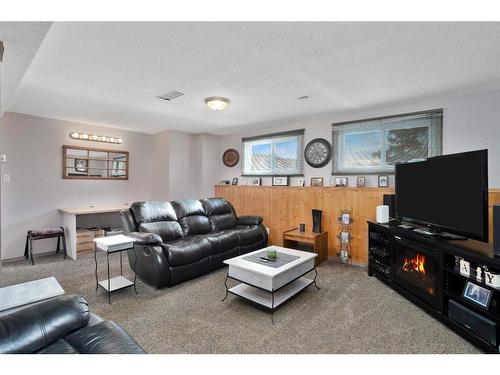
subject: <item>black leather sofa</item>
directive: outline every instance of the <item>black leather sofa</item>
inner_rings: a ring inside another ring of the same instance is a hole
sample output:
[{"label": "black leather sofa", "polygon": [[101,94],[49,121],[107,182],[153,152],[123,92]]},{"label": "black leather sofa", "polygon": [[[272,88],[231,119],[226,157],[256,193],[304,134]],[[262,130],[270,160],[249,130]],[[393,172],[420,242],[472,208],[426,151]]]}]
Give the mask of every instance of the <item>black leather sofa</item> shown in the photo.
[{"label": "black leather sofa", "polygon": [[25,307],[4,315],[0,316],[0,353],[5,354],[21,353],[26,354],[141,354],[146,352],[121,328],[111,321],[105,321],[90,312],[86,301],[82,296],[70,295],[64,295],[55,298]]},{"label": "black leather sofa", "polygon": [[209,198],[201,200],[155,201],[134,202],[129,209],[121,212],[124,232],[136,239],[135,250],[128,251],[129,265],[144,282],[157,288],[174,285],[207,273],[223,266],[224,260],[267,246],[268,234],[262,223],[262,216],[237,216],[232,205],[222,198]]}]

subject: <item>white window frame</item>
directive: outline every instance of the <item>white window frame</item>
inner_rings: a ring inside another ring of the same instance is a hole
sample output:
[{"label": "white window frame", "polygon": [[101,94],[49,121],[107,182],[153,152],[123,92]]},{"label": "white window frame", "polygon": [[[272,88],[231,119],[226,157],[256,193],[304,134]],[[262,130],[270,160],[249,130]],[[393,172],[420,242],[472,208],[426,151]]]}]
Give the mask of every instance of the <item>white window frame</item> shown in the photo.
[{"label": "white window frame", "polygon": [[[242,176],[303,176],[304,166],[303,146],[304,140],[304,129],[269,134],[253,137],[242,138],[242,164],[241,162],[242,170]],[[276,143],[291,140],[295,140],[298,139],[297,146],[298,169],[288,170],[275,170],[275,156],[273,152],[275,142]],[[267,172],[265,171],[258,171],[252,172],[249,167],[251,164],[251,160],[249,160],[247,152],[247,145],[249,143],[253,145],[266,144],[271,144],[271,170]]]},{"label": "white window frame", "polygon": [[[442,151],[442,109],[422,112],[397,115],[371,119],[332,124],[333,128],[332,135],[332,143],[334,146],[334,154],[332,162],[332,174],[359,174],[394,173],[395,165],[386,165],[387,137],[387,132],[396,129],[407,129],[416,128],[411,123],[405,124],[400,121],[406,119],[410,120],[422,117],[431,117],[440,121],[433,121],[427,126],[428,130],[428,143],[427,147],[428,153],[427,157],[441,155]],[[368,166],[345,166],[344,161],[346,135],[372,132],[379,131],[381,147],[380,165]]]}]

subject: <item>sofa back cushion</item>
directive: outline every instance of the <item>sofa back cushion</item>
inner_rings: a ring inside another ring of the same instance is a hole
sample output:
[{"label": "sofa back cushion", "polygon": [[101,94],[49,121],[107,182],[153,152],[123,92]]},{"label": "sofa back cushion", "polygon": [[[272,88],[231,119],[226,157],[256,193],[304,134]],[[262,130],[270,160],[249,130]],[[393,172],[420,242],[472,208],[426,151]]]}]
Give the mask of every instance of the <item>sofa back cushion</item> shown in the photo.
[{"label": "sofa back cushion", "polygon": [[180,224],[185,235],[199,235],[206,234],[212,231],[212,228],[209,220],[206,215],[200,200],[189,199],[187,200],[172,201],[171,203],[177,216],[178,221]]},{"label": "sofa back cushion", "polygon": [[172,206],[169,202],[161,201],[147,201],[145,202],[136,202],[132,204],[130,208],[134,215],[135,221],[140,232],[154,233],[160,236],[164,242],[172,241],[181,237],[184,235],[181,227],[177,220],[176,214]]},{"label": "sofa back cushion", "polygon": [[201,200],[202,205],[208,217],[212,227],[212,231],[216,231],[230,229],[235,227],[237,223],[236,215],[233,206],[229,202],[222,198],[207,198]]}]

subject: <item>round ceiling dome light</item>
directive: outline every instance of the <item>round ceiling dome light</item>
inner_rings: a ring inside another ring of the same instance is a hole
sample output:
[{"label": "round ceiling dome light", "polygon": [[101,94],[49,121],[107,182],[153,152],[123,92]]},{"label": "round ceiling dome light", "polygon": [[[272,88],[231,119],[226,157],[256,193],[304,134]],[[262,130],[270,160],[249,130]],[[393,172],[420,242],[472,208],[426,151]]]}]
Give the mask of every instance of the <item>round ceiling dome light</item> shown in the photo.
[{"label": "round ceiling dome light", "polygon": [[218,96],[212,96],[214,97],[209,97],[205,99],[205,102],[210,109],[216,111],[221,111],[227,108],[231,101],[227,98]]}]

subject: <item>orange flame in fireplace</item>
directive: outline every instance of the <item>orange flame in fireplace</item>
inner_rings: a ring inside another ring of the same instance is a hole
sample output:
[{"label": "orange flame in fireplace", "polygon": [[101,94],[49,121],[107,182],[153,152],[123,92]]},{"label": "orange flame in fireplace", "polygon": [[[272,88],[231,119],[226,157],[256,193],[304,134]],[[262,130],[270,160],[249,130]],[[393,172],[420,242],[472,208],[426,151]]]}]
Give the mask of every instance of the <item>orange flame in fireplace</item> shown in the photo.
[{"label": "orange flame in fireplace", "polygon": [[416,257],[408,259],[409,258],[404,258],[403,271],[408,271],[413,270],[424,274],[426,273],[425,268],[425,256],[418,254],[417,253]]}]

